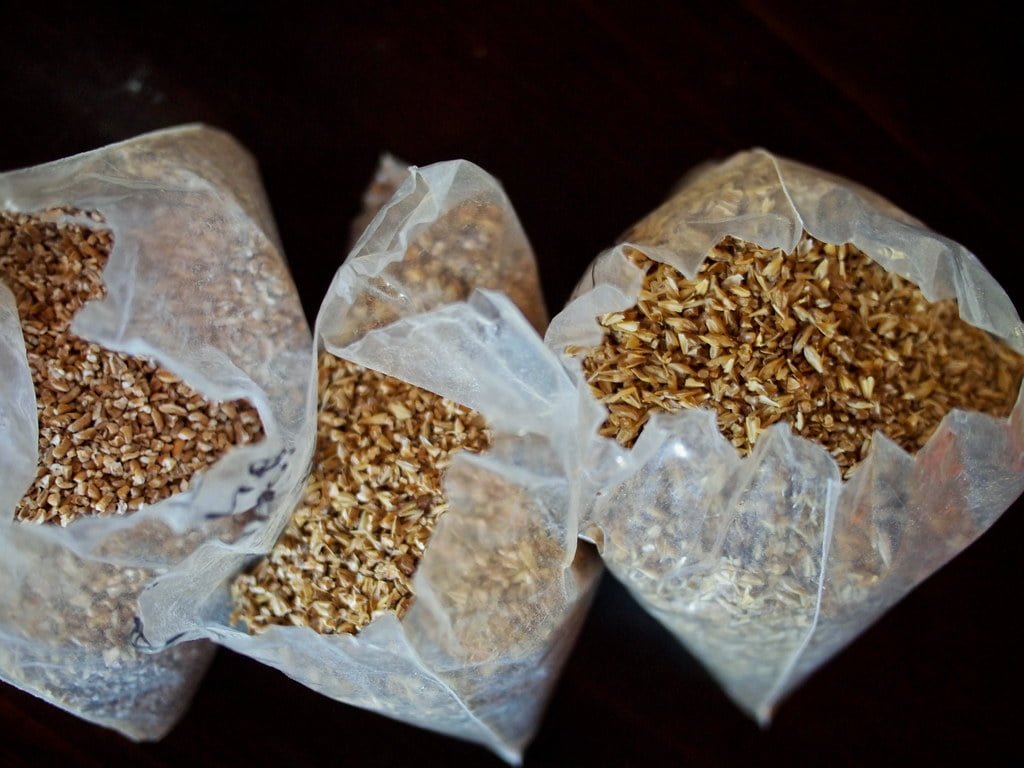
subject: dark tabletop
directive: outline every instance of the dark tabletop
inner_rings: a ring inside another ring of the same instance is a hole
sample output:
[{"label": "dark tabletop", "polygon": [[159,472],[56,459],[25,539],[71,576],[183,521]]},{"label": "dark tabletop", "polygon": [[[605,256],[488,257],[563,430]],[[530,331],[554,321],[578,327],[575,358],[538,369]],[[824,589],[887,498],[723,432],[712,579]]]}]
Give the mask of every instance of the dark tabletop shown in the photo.
[{"label": "dark tabletop", "polygon": [[[525,11],[519,4],[476,3],[433,10],[424,2],[340,11],[333,4],[193,11],[174,3],[138,3],[131,9],[41,2],[0,8],[0,171],[42,162],[158,128],[197,120],[225,128],[257,156],[306,311],[312,317],[343,255],[347,229],[378,156],[385,149],[418,164],[465,156],[501,178],[537,251],[548,305],[557,312],[589,260],[664,196],[678,176],[698,162],[756,144],[857,179],[975,252],[1020,305],[1017,160],[1020,126],[1009,114],[1019,97],[1016,30],[992,10],[973,2],[959,16],[854,3],[815,3],[802,10],[757,3],[655,8],[578,2]],[[1020,579],[1014,554],[1024,537],[1024,509],[1019,502],[971,548],[914,592],[785,702],[765,732],[734,708],[695,661],[607,576],[526,761],[528,766],[611,766],[904,763],[908,760],[1002,762],[1024,759],[1017,721],[1023,680],[1017,624]],[[0,685],[0,765],[501,765],[487,752],[325,699],[254,661],[221,651],[184,721],[160,745],[137,745]]]}]

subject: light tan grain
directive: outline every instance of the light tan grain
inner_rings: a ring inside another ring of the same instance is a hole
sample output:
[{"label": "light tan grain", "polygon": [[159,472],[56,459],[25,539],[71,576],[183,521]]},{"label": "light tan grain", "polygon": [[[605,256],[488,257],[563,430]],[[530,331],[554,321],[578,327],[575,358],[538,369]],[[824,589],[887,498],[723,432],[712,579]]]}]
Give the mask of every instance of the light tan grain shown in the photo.
[{"label": "light tan grain", "polygon": [[323,353],[319,357],[319,409],[316,453],[303,500],[271,553],[233,581],[234,621],[242,621],[254,633],[276,624],[309,627],[320,633],[356,633],[378,615],[390,611],[402,616],[413,600],[412,579],[439,517],[448,509],[441,481],[451,456],[458,450],[483,451],[490,439],[482,417],[467,408],[399,380]]}]

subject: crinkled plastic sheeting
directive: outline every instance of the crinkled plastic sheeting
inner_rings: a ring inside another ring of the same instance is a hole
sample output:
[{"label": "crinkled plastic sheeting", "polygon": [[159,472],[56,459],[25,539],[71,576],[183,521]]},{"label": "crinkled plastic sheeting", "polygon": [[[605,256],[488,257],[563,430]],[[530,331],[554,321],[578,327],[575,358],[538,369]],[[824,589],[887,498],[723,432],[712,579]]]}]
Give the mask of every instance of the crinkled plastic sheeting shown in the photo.
[{"label": "crinkled plastic sheeting", "polygon": [[[0,284],[0,544],[0,677],[85,719],[116,729],[135,740],[161,737],[184,711],[213,653],[211,643],[191,643],[150,655],[143,627],[135,619],[137,595],[154,576],[186,567],[188,552],[216,550],[254,526],[297,493],[312,448],[296,439],[306,419],[308,331],[252,158],[228,135],[202,126],[188,126],[150,134],[49,164],[0,175],[0,208],[112,231],[113,249],[103,273],[107,295],[84,306],[73,319],[72,332],[107,349],[155,359],[210,400],[248,398],[258,409],[267,436],[262,441],[232,449],[181,493],[125,516],[80,518],[65,528],[14,522],[14,509],[35,476],[38,457],[36,402],[13,294]],[[102,225],[80,212],[97,212],[104,218]]]},{"label": "crinkled plastic sheeting", "polygon": [[824,243],[852,243],[882,266],[916,283],[929,300],[957,298],[962,319],[999,337],[1016,350],[1024,350],[1024,329],[1010,299],[972,254],[853,183],[759,150],[742,153],[690,176],[673,197],[624,237],[626,242],[598,256],[565,310],[552,321],[546,341],[579,385],[582,525],[603,547],[603,560],[639,601],[701,659],[739,705],[765,723],[778,701],[918,584],[983,533],[1024,490],[1024,416],[1020,398],[1008,419],[955,410],[947,415],[925,447],[913,456],[877,432],[868,458],[845,483],[826,449],[792,434],[783,422],[767,428],[750,456],[742,459],[717,429],[715,413],[705,409],[654,415],[630,451],[597,433],[607,413],[583,382],[579,359],[564,354],[568,345],[596,346],[603,338],[598,316],[635,305],[643,274],[623,256],[630,246],[693,277],[711,248],[728,235],[771,248],[794,249],[804,230]]},{"label": "crinkled plastic sheeting", "polygon": [[[493,432],[492,446],[481,455],[457,454],[443,481],[450,507],[436,528],[414,580],[415,602],[401,621],[393,614],[379,615],[357,635],[321,635],[305,627],[274,626],[255,636],[230,625],[230,579],[252,560],[240,551],[211,560],[198,553],[193,571],[169,574],[142,597],[148,638],[206,637],[271,666],[331,698],[406,722],[485,745],[515,764],[536,728],[556,676],[581,626],[601,566],[586,548],[577,551],[577,526],[571,515],[568,448],[575,445],[563,414],[575,406],[575,390],[538,334],[546,322],[533,255],[509,201],[495,180],[471,163],[456,161],[415,169],[377,214],[333,280],[320,311],[306,368],[314,368],[321,350],[422,387],[481,412]],[[499,233],[487,260],[471,260],[455,246],[475,226],[458,215],[486,211],[496,218]],[[409,252],[419,235],[428,229],[444,247],[435,253]],[[189,596],[213,588],[219,595],[188,620]],[[312,444],[317,415],[311,406],[304,439]],[[277,533],[249,552],[260,556],[272,548]],[[281,531],[291,510],[282,510],[272,530]],[[181,610],[162,610],[173,593]],[[515,585],[524,580],[532,586],[526,599]],[[466,290],[451,293],[452,280]]]}]

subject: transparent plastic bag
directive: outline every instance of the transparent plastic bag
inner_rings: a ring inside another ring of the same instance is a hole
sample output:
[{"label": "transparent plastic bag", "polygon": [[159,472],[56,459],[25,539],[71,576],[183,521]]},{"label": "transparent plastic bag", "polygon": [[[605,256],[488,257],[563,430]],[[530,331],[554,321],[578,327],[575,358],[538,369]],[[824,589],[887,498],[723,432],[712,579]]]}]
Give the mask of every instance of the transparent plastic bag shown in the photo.
[{"label": "transparent plastic bag", "polygon": [[137,596],[157,574],[173,572],[192,550],[222,546],[268,515],[300,485],[305,460],[295,439],[306,417],[308,331],[252,158],[228,135],[198,125],[157,132],[45,165],[0,175],[0,210],[34,215],[41,221],[109,230],[114,242],[102,276],[106,295],[84,305],[72,318],[71,332],[105,349],[154,360],[210,400],[246,399],[258,409],[264,439],[231,448],[207,470],[195,475],[187,489],[127,515],[81,517],[65,526],[14,521],[14,509],[35,477],[39,455],[36,398],[13,292],[0,283],[0,658],[0,678],[88,720],[115,729],[134,739],[160,739],[184,712],[215,648],[211,643],[188,643],[152,655],[136,613]]},{"label": "transparent plastic bag", "polygon": [[[577,551],[577,528],[570,512],[567,445],[560,415],[576,396],[557,360],[544,346],[538,331],[547,322],[532,253],[509,202],[495,180],[471,163],[456,161],[410,170],[398,190],[375,216],[331,284],[318,316],[315,347],[305,367],[314,367],[322,351],[451,399],[484,415],[492,434],[491,446],[481,454],[455,454],[443,482],[449,508],[439,522],[414,577],[415,601],[400,621],[394,613],[380,613],[357,634],[319,634],[307,627],[274,625],[255,635],[231,624],[229,583],[245,566],[271,550],[292,511],[282,509],[261,539],[242,542],[209,558],[198,552],[192,569],[161,578],[142,598],[144,624],[150,640],[206,637],[274,667],[331,698],[419,726],[482,744],[514,763],[537,727],[543,706],[584,618],[600,566],[587,548]],[[312,443],[318,417],[310,408],[304,439]],[[196,605],[193,595],[212,593],[215,599]]]},{"label": "transparent plastic bag", "polygon": [[635,305],[644,275],[626,256],[631,248],[692,278],[711,249],[728,235],[770,249],[794,250],[804,231],[825,243],[852,243],[881,266],[917,284],[929,301],[956,297],[962,319],[1001,338],[1014,350],[1024,350],[1024,330],[1009,298],[972,254],[855,184],[759,150],[744,153],[691,174],[670,199],[595,260],[564,311],[552,321],[546,340],[580,388],[580,527],[601,545],[604,563],[715,675],[732,698],[761,722],[767,722],[777,702],[914,587],[982,534],[1024,490],[1024,418],[1020,395],[1008,419],[953,409],[914,457],[876,431],[867,459],[843,482],[836,462],[822,446],[794,435],[784,422],[767,427],[745,459],[719,432],[715,412],[701,408],[653,415],[630,450],[597,433],[608,412],[583,382],[581,361],[567,350],[598,345],[604,332],[596,318]]}]

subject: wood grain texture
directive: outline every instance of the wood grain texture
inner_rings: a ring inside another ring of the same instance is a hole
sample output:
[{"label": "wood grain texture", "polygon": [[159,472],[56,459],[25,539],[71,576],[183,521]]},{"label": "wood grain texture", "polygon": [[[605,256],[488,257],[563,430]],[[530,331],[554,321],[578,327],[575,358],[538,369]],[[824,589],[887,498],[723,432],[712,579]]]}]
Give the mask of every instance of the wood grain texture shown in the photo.
[{"label": "wood grain texture", "polygon": [[[417,164],[464,156],[501,178],[536,249],[549,306],[557,311],[589,260],[664,196],[675,180],[695,163],[757,144],[855,178],[975,251],[1020,305],[1017,246],[1009,243],[1020,197],[1015,158],[1020,128],[1002,115],[1015,92],[1013,28],[978,3],[955,16],[872,4],[614,4],[578,1],[555,4],[394,4],[350,10],[322,4],[189,11],[174,3],[137,4],[130,10],[56,3],[7,5],[0,57],[0,94],[4,115],[0,170],[40,163],[174,123],[201,120],[233,132],[257,157],[307,313],[312,318],[344,251],[345,233],[379,153],[386,150]],[[526,762],[528,766],[739,765],[854,764],[971,758],[973,762],[1024,759],[1012,703],[1024,685],[1018,640],[1007,624],[1017,611],[1016,549],[1024,534],[1024,506],[1019,501],[978,543],[916,591],[783,704],[771,729],[763,732],[736,710],[695,662],[607,577]],[[135,745],[8,687],[0,688],[0,765],[347,765],[497,766],[499,762],[481,749],[430,734],[325,699],[254,662],[222,651],[182,724],[160,745]]]}]

